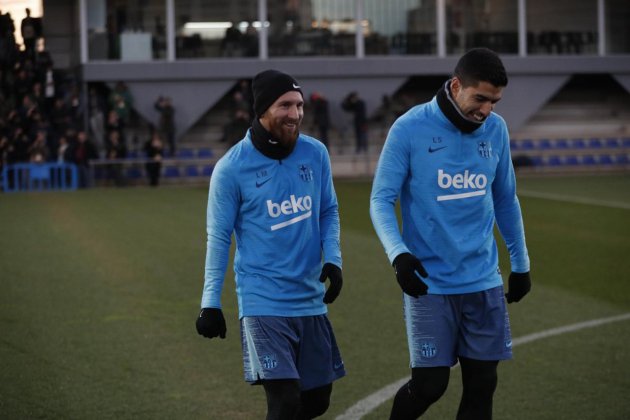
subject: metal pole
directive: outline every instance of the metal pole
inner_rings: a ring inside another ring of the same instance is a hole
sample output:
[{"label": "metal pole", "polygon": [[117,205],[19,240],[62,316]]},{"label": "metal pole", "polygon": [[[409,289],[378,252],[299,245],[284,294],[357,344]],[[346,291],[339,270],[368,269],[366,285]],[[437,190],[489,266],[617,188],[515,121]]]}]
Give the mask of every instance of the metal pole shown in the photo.
[{"label": "metal pole", "polygon": [[364,7],[363,0],[355,0],[355,8],[356,30],[355,38],[356,50],[356,58],[365,58],[365,47],[363,29],[362,25],[363,21]]},{"label": "metal pole", "polygon": [[518,52],[519,56],[524,57],[527,55],[527,32],[526,9],[526,0],[518,0],[518,33],[519,43]]},{"label": "metal pole", "polygon": [[263,60],[268,59],[268,39],[267,16],[268,13],[267,8],[267,0],[258,0],[258,15],[260,23],[259,36],[259,58]]},{"label": "metal pole", "polygon": [[86,0],[79,0],[79,19],[80,41],[80,60],[81,64],[86,64],[88,61],[88,53],[87,30],[87,11]]},{"label": "metal pole", "polygon": [[606,5],[604,4],[604,0],[597,0],[597,39],[598,37],[597,53],[602,56],[606,55]]},{"label": "metal pole", "polygon": [[174,0],[166,0],[166,49],[167,47],[166,55],[167,61],[175,61],[176,56],[175,45],[175,40],[176,36],[175,29],[175,15]]},{"label": "metal pole", "polygon": [[445,4],[445,0],[437,0],[436,5],[437,36],[437,53],[439,57],[446,57],[446,21]]}]

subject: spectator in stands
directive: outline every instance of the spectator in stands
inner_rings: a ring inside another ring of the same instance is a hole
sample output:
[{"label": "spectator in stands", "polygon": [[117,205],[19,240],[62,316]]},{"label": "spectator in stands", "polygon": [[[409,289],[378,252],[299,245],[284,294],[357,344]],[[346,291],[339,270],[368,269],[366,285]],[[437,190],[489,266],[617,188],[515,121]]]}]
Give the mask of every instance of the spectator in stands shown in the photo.
[{"label": "spectator in stands", "polygon": [[[339,217],[328,155],[324,146],[318,141],[299,132],[303,116],[304,99],[298,82],[289,75],[273,70],[258,73],[253,82],[255,117],[251,130],[217,164],[211,177],[207,213],[207,254],[201,310],[196,321],[197,333],[209,338],[226,336],[226,326],[221,306],[222,289],[233,232],[237,240],[235,266],[246,382],[263,385],[267,401],[267,419],[311,419],[321,415],[328,409],[333,381],[344,376],[345,372],[331,325],[326,315],[326,305],[334,301],[342,289],[341,252],[339,246]],[[327,291],[323,284],[327,278],[331,280]]]},{"label": "spectator in stands", "polygon": [[23,39],[24,43],[25,51],[26,55],[32,59],[36,58],[35,57],[35,51],[37,39],[41,36],[42,31],[38,20],[30,16],[31,12],[29,8],[25,8],[26,16],[21,23],[21,35]]},{"label": "spectator in stands", "polygon": [[11,73],[18,54],[17,46],[15,42],[14,33],[15,29],[13,20],[11,17],[10,13],[2,14],[0,11],[0,90],[8,97],[10,96],[9,89],[9,82],[11,78]]},{"label": "spectator in stands", "polygon": [[58,140],[57,156],[56,161],[59,163],[69,163],[73,161],[70,155],[70,151],[71,151],[69,143],[65,135],[61,135]]},{"label": "spectator in stands", "polygon": [[5,131],[7,135],[11,138],[17,127],[22,127],[22,121],[21,121],[18,113],[15,109],[11,109],[8,113],[5,120]]},{"label": "spectator in stands", "polygon": [[13,93],[15,96],[16,103],[21,103],[24,97],[30,93],[33,80],[33,76],[24,65],[20,63],[17,67],[16,72],[17,76],[13,82]]},{"label": "spectator in stands", "polygon": [[250,111],[252,108],[250,101],[246,97],[240,88],[237,88],[232,94],[230,108],[231,115],[235,115],[237,111],[245,111],[249,115],[251,115]]},{"label": "spectator in stands", "polygon": [[9,12],[5,14],[0,10],[0,39],[9,41],[14,42],[14,35],[15,29],[14,22]]},{"label": "spectator in stands", "polygon": [[240,96],[233,96],[233,111],[235,112],[237,108],[241,108],[246,110],[250,117],[250,123],[253,118],[255,114],[253,107],[253,101],[251,85],[250,81],[247,79],[240,79],[237,85],[236,91],[240,92]]},{"label": "spectator in stands", "polygon": [[318,92],[313,92],[311,95],[310,100],[313,111],[313,123],[316,128],[317,126],[320,141],[328,148],[329,146],[329,139],[328,134],[330,127],[330,122],[328,100],[323,95]]},{"label": "spectator in stands", "polygon": [[225,35],[221,43],[221,53],[223,57],[238,57],[242,56],[241,42],[242,34],[238,28],[236,22],[233,22],[230,27],[226,28]]},{"label": "spectator in stands", "polygon": [[102,98],[94,87],[89,88],[88,104],[89,112],[89,130],[100,155],[105,151],[105,113],[106,107]]},{"label": "spectator in stands", "polygon": [[51,152],[50,157],[53,160],[56,155],[57,139],[57,135],[52,130],[48,121],[44,117],[40,111],[36,110],[33,115],[31,119],[28,134],[30,139],[34,140],[40,131],[45,133],[46,143],[49,148]]},{"label": "spectator in stands", "polygon": [[108,113],[107,119],[105,127],[105,149],[106,151],[111,131],[117,131],[119,134],[120,140],[123,144],[127,144],[123,129],[123,124],[115,110],[110,110]]},{"label": "spectator in stands", "polygon": [[169,97],[160,96],[154,105],[156,110],[158,110],[160,114],[159,123],[160,136],[167,141],[169,148],[169,153],[171,157],[175,156],[176,150],[176,140],[175,136],[176,132],[175,121],[175,110],[173,106],[171,98]]},{"label": "spectator in stands", "polygon": [[244,56],[249,57],[257,57],[259,54],[259,44],[258,33],[256,29],[251,22],[249,23],[246,29],[245,33],[242,37],[242,41]]},{"label": "spectator in stands", "polygon": [[41,73],[39,79],[44,88],[44,104],[43,111],[47,117],[49,116],[53,107],[57,91],[57,82],[55,74],[53,69],[53,65],[52,60],[46,63],[45,67]]},{"label": "spectator in stands", "polygon": [[31,128],[34,116],[38,111],[37,103],[33,101],[30,95],[26,95],[22,98],[20,107],[18,110],[20,119],[23,123],[25,128],[27,127]]},{"label": "spectator in stands", "polygon": [[[127,151],[125,145],[121,140],[119,132],[115,130],[110,132],[107,143],[106,158],[114,161],[126,158]],[[123,186],[125,182],[123,174],[123,165],[119,162],[113,162],[107,166],[108,179],[112,180],[116,186]]]},{"label": "spectator in stands", "polygon": [[84,105],[81,96],[79,86],[75,83],[73,83],[64,101],[67,105],[71,125],[76,128],[83,126],[83,119]]},{"label": "spectator in stands", "polygon": [[220,142],[228,144],[228,148],[231,147],[241,140],[251,125],[249,113],[244,108],[240,108],[233,111],[235,112],[234,117],[223,127],[223,135]]},{"label": "spectator in stands", "polygon": [[45,99],[41,83],[37,80],[34,80],[31,89],[30,96],[33,101],[36,105],[39,112],[44,112],[45,106]]},{"label": "spectator in stands", "polygon": [[356,146],[355,151],[356,153],[367,152],[368,146],[368,130],[366,104],[363,99],[360,98],[357,92],[351,92],[342,102],[342,107],[344,110],[353,114],[353,123],[355,134]]},{"label": "spectator in stands", "polygon": [[51,128],[57,136],[64,134],[70,127],[74,128],[71,124],[71,120],[69,111],[63,98],[59,97],[54,100],[52,111],[51,109],[49,117]]},{"label": "spectator in stands", "polygon": [[127,103],[123,97],[114,92],[110,97],[110,107],[111,111],[115,112],[121,124],[124,126],[129,122],[129,109]]},{"label": "spectator in stands", "polygon": [[[117,115],[117,128],[120,133],[120,139],[123,144],[127,145],[129,139],[127,129],[131,121],[132,113],[133,98],[127,86],[124,82],[118,81],[108,97],[109,110],[114,111]],[[110,135],[107,133],[106,138]]]},{"label": "spectator in stands", "polygon": [[29,148],[29,161],[35,163],[42,163],[48,161],[50,154],[50,150],[47,145],[46,134],[48,134],[44,131],[38,131],[35,139]]},{"label": "spectator in stands", "polygon": [[84,131],[79,131],[76,135],[76,137],[71,134],[66,136],[70,144],[68,155],[73,163],[77,165],[79,177],[79,188],[85,188],[91,186],[90,165],[90,161],[98,158],[98,154],[95,146]]},{"label": "spectator in stands", "polygon": [[158,130],[152,128],[152,133],[150,139],[146,142],[144,147],[146,155],[149,160],[145,165],[146,171],[148,175],[150,186],[158,186],[161,172],[162,160],[164,152],[164,146]]},{"label": "spectator in stands", "polygon": [[[487,48],[477,48],[469,51],[460,58],[450,79],[440,89],[431,101],[414,107],[396,121],[390,130],[378,162],[370,200],[370,214],[377,234],[395,271],[397,281],[402,290],[411,366],[411,380],[403,385],[395,395],[390,419],[417,419],[447,390],[451,367],[460,362],[463,388],[457,419],[491,419],[493,397],[497,384],[498,361],[512,358],[512,341],[506,304],[519,301],[531,290],[530,267],[520,206],[516,193],[515,175],[510,161],[509,138],[506,122],[492,111],[508,83],[507,74],[499,56]],[[496,222],[509,251],[511,270],[506,294],[499,266],[497,246],[493,230]],[[397,201],[402,209],[401,233],[396,213]]]},{"label": "spectator in stands", "polygon": [[7,162],[7,156],[9,152],[9,145],[10,147],[9,139],[7,135],[1,132],[0,133],[0,173],[2,173],[2,170],[4,166]]},{"label": "spectator in stands", "polygon": [[11,164],[14,163],[23,163],[29,161],[29,149],[31,141],[22,128],[19,126],[14,129],[12,137],[9,140],[8,154],[7,159],[7,163]]}]

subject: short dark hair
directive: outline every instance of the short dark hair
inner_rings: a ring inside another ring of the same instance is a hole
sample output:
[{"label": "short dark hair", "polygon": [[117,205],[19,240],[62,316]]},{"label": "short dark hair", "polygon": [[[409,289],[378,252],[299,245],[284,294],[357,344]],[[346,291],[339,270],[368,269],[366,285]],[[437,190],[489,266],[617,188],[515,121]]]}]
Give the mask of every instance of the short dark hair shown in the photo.
[{"label": "short dark hair", "polygon": [[497,87],[505,87],[508,83],[507,73],[501,60],[497,53],[487,48],[474,48],[465,53],[459,60],[454,70],[454,74],[465,87],[478,84],[480,82],[488,82]]}]

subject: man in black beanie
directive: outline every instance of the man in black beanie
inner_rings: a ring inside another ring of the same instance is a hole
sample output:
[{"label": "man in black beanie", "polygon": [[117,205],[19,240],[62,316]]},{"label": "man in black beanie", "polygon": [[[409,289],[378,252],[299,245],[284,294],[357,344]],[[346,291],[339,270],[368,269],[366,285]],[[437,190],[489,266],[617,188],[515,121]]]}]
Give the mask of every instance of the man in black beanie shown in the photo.
[{"label": "man in black beanie", "polygon": [[[291,153],[299,134],[298,130],[303,118],[303,106],[304,102],[301,88],[297,81],[289,75],[275,70],[266,70],[256,75],[252,82],[252,88],[254,100],[254,108],[255,116],[252,126],[255,135],[252,139],[259,150],[264,154],[268,154],[272,158],[280,158]],[[295,101],[295,109],[289,109],[285,112],[266,112],[280,97],[286,98],[288,102],[283,102],[279,109],[284,111],[286,106]]]},{"label": "man in black beanie", "polygon": [[[255,118],[245,137],[230,149],[218,162],[211,176],[207,216],[207,250],[201,310],[196,322],[197,332],[207,338],[226,336],[226,325],[221,306],[221,295],[233,233],[236,241],[234,267],[239,310],[245,381],[264,386],[267,402],[267,419],[312,419],[325,413],[329,405],[333,381],[346,375],[344,366],[327,313],[327,306],[337,298],[342,287],[339,214],[327,149],[320,141],[299,132],[304,113],[304,101],[300,85],[293,77],[275,70],[267,70],[255,76],[252,84]],[[327,278],[330,282],[328,289],[324,285]]]}]

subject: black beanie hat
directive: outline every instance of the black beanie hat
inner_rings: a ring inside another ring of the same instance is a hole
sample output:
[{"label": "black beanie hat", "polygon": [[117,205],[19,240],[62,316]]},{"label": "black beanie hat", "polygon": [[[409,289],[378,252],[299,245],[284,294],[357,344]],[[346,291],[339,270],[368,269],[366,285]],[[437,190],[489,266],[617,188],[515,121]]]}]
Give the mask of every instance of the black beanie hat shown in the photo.
[{"label": "black beanie hat", "polygon": [[256,116],[260,117],[278,98],[287,92],[292,91],[297,91],[303,96],[301,88],[296,80],[289,75],[276,70],[267,70],[257,74],[254,78],[252,83],[252,87],[254,102],[254,109]]}]

